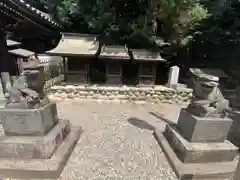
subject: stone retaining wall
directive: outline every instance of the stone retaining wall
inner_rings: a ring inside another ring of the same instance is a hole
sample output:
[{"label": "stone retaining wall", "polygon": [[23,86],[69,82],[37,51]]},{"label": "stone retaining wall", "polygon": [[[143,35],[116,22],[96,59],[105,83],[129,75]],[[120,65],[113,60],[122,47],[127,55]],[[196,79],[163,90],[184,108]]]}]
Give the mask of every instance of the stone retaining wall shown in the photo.
[{"label": "stone retaining wall", "polygon": [[117,87],[85,86],[75,85],[60,85],[51,87],[48,91],[50,99],[58,100],[69,99],[86,99],[107,102],[111,101],[123,103],[128,101],[141,102],[151,102],[156,103],[160,102],[169,103],[176,103],[181,104],[188,103],[192,95],[192,89],[183,88],[176,90],[168,88],[163,86],[147,87],[129,87],[125,86]]}]

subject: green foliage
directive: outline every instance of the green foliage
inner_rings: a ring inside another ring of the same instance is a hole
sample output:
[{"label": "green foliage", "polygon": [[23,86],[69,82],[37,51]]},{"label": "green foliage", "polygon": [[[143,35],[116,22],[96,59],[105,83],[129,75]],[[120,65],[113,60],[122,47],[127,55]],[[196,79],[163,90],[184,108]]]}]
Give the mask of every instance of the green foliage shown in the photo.
[{"label": "green foliage", "polygon": [[215,1],[215,3],[218,3],[217,5],[212,2],[213,7],[209,6],[212,11],[212,15],[210,16],[192,31],[192,37],[190,43],[186,47],[189,53],[185,55],[191,58],[190,64],[194,66],[217,67],[225,70],[231,72],[236,71],[237,73],[239,68],[240,62],[239,64],[240,55],[239,51],[240,43],[240,32],[239,34],[240,26],[240,16],[239,12],[240,6],[240,2],[237,0],[231,0],[226,3],[220,3],[219,5],[219,1]]},{"label": "green foliage", "polygon": [[111,44],[128,44],[130,47],[158,49],[155,40],[156,36],[160,36],[163,40],[172,44],[172,52],[176,52],[186,35],[188,31],[197,25],[199,21],[200,21],[208,16],[207,10],[201,5],[198,0],[116,0],[37,0],[33,3],[48,5],[47,9],[50,14],[55,17],[60,24],[66,28],[66,31],[82,33],[86,33],[99,34],[102,43]]},{"label": "green foliage", "polygon": [[[90,33],[99,34],[102,43],[111,44],[127,44],[131,47],[140,48],[145,48],[159,50],[155,41],[156,37],[160,37],[162,42],[167,42],[171,46],[164,47],[160,47],[161,53],[172,56],[177,55],[175,59],[190,60],[188,65],[214,67],[229,69],[233,71],[239,67],[240,51],[238,50],[240,46],[240,13],[239,15],[240,4],[239,0],[30,0],[28,1],[41,10],[49,13],[56,18],[62,26],[66,27],[66,31],[82,33]],[[180,62],[180,64],[186,64],[186,62]]]},{"label": "green foliage", "polygon": [[154,12],[156,17],[160,22],[161,24],[160,35],[168,41],[175,44],[180,45],[182,41],[185,37],[189,30],[195,27],[201,20],[206,18],[208,17],[208,13],[205,7],[200,4],[198,0],[157,0],[157,2],[155,6],[155,12]]},{"label": "green foliage", "polygon": [[27,0],[27,2],[34,6],[35,7],[36,7],[40,10],[44,12],[48,12],[47,0]]}]

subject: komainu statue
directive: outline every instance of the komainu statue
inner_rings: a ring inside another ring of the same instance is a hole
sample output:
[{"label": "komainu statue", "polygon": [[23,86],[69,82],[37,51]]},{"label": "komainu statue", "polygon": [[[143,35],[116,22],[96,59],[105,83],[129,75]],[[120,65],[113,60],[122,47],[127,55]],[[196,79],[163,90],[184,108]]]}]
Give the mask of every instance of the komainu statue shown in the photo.
[{"label": "komainu statue", "polygon": [[44,69],[41,65],[37,65],[33,67],[26,68],[23,72],[15,82],[11,88],[9,92],[9,96],[4,108],[30,109],[35,109],[40,107],[44,105],[49,102],[47,97],[46,97],[43,88],[44,90],[44,82],[45,84],[44,77]]},{"label": "komainu statue", "polygon": [[219,88],[218,89],[219,82],[219,78],[215,76],[207,75],[203,75],[205,76],[199,76],[196,80],[194,85],[193,96],[190,104],[187,109],[192,113],[197,116],[204,117],[213,117],[224,118],[230,110],[229,106],[229,102],[223,96]]}]

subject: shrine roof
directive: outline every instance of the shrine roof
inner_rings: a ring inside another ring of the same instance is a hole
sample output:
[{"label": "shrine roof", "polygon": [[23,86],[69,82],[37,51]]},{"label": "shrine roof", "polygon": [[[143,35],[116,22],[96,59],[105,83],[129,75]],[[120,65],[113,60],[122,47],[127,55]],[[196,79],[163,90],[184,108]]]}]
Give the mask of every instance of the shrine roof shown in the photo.
[{"label": "shrine roof", "polygon": [[25,49],[18,48],[20,49],[16,49],[10,50],[8,52],[13,55],[21,57],[27,57],[31,56],[35,54],[36,53]]},{"label": "shrine roof", "polygon": [[[54,56],[79,56],[84,55],[84,56],[88,55],[90,56],[97,55],[99,46],[99,42],[97,39],[97,35],[82,34],[68,33],[62,33],[62,37],[57,46],[53,49],[44,53]],[[99,55],[99,58],[113,59],[118,60],[129,60],[130,58],[129,54],[128,53],[128,49],[124,46],[104,45],[101,47],[101,51]],[[148,50],[142,49],[131,49],[132,53],[133,51],[134,60],[139,61],[165,61],[158,52],[152,52]]]},{"label": "shrine roof", "polygon": [[120,59],[125,60],[123,59],[129,60],[130,58],[128,54],[127,49],[126,50],[125,46],[115,46],[109,45],[105,45],[103,46],[102,47],[101,52],[99,57],[101,58],[116,59]]},{"label": "shrine roof", "polygon": [[19,42],[8,39],[7,40],[7,46],[9,47],[21,45],[21,43]]},{"label": "shrine roof", "polygon": [[155,52],[154,52],[144,49],[131,49],[131,50],[133,54],[133,56],[135,60],[148,61],[166,61],[166,59],[162,58],[160,54],[161,53]]},{"label": "shrine roof", "polygon": [[52,27],[56,27],[56,28],[60,27],[49,15],[35,8],[23,0],[1,0],[0,5],[0,12],[7,16],[12,18],[15,19],[23,19],[27,20],[27,21],[37,25],[40,24],[44,25],[48,25]]},{"label": "shrine roof", "polygon": [[35,8],[23,0],[12,0],[10,1],[20,2],[21,5],[28,10],[32,12],[37,14],[38,16],[47,21],[53,25],[55,26],[59,26],[51,17],[51,16],[46,13],[43,12]]},{"label": "shrine roof", "polygon": [[97,36],[85,34],[64,33],[63,33],[62,32],[62,37],[57,46],[57,47],[51,50],[46,52],[46,54],[52,55],[65,56],[70,56],[89,55],[91,56],[96,54],[97,53],[99,44],[97,40]]}]

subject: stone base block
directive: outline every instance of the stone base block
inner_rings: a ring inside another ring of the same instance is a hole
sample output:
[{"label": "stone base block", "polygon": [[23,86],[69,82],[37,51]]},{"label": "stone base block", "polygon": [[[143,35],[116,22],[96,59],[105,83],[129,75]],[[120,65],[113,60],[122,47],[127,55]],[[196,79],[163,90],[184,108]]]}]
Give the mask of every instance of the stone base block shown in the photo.
[{"label": "stone base block", "polygon": [[52,155],[55,149],[61,144],[68,134],[69,132],[69,121],[65,120],[66,121],[59,121],[59,123],[53,127],[53,129],[49,131],[49,133],[44,136],[7,136],[4,135],[0,136],[0,158],[4,157],[15,158],[27,159],[36,158],[50,158]]},{"label": "stone base block", "polygon": [[232,142],[232,143],[238,147],[240,147],[240,111],[235,111],[235,112],[231,114],[231,118],[233,121],[231,128],[228,135],[228,140]]},{"label": "stone base block", "polygon": [[226,141],[222,143],[191,143],[184,139],[180,134],[176,126],[174,125],[167,125],[165,130],[164,135],[171,147],[181,161],[185,163],[200,163],[215,162],[232,161],[236,156],[238,152],[238,148],[236,147],[228,141]]},{"label": "stone base block", "polygon": [[81,133],[83,132],[81,128],[79,127],[70,127],[70,131],[68,135],[63,142],[55,151],[51,157],[50,159],[30,159],[26,160],[18,159],[14,159],[0,158],[0,172],[1,176],[10,178],[23,179],[58,179],[65,165],[79,138]]},{"label": "stone base block", "polygon": [[51,130],[53,126],[57,123],[58,120],[57,115],[57,111],[56,104],[54,103],[50,103],[43,106],[38,109],[9,109],[3,108],[5,109],[0,109],[0,113],[3,127],[4,131],[7,136],[43,136]]},{"label": "stone base block", "polygon": [[[6,100],[4,98],[0,98],[0,108],[4,108],[5,106]],[[1,122],[1,118],[0,120]],[[0,88],[1,88],[1,87],[0,86]],[[1,92],[0,91],[0,93],[1,93]]]},{"label": "stone base block", "polygon": [[225,141],[232,124],[232,120],[228,118],[219,118],[199,117],[195,116],[190,113],[184,109],[182,109],[179,116],[178,121],[178,127],[181,133],[184,138],[191,142],[221,142]]},{"label": "stone base block", "polygon": [[179,160],[177,156],[172,149],[170,145],[164,135],[162,131],[156,129],[154,132],[154,135],[165,154],[169,161],[169,162],[179,179],[180,180],[200,180],[229,179],[233,178],[236,171],[237,166],[238,162],[238,158],[237,158],[232,161],[225,162],[211,163],[184,163]]}]

